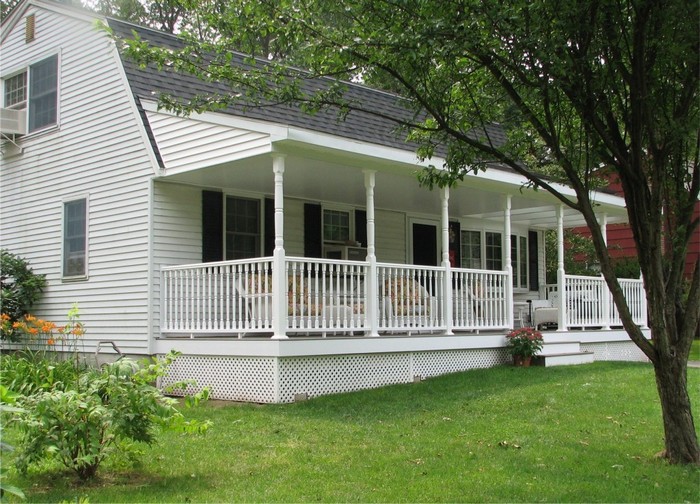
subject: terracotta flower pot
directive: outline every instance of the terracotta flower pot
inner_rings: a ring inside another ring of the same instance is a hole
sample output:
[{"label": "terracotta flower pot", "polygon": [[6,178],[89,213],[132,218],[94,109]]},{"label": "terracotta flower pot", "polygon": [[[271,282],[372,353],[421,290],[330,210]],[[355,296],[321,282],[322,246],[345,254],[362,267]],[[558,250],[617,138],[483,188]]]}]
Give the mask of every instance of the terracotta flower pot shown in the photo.
[{"label": "terracotta flower pot", "polygon": [[514,366],[519,367],[528,367],[530,366],[532,357],[530,356],[513,355]]}]

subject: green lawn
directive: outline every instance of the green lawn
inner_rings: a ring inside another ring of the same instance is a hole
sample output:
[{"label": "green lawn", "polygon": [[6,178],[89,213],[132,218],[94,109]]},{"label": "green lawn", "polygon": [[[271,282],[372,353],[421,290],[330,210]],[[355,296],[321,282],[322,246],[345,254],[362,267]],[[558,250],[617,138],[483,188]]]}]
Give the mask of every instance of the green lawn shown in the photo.
[{"label": "green lawn", "polygon": [[696,361],[700,361],[700,339],[694,339],[692,343],[691,350],[689,358],[689,360]]},{"label": "green lawn", "polygon": [[[25,489],[29,502],[54,502],[86,497],[92,502],[417,502],[700,502],[700,468],[671,466],[653,455],[663,448],[660,412],[651,365],[630,363],[599,363],[591,365],[554,368],[521,368],[503,367],[444,376],[419,383],[320,398],[291,405],[260,406],[213,402],[195,412],[197,417],[212,419],[214,426],[204,437],[185,437],[168,432],[157,446],[146,448],[140,467],[123,461],[106,464],[98,480],[82,486],[70,475],[53,468],[21,478],[12,472],[10,481]],[[689,369],[688,376],[696,418],[700,400],[700,369]]]}]

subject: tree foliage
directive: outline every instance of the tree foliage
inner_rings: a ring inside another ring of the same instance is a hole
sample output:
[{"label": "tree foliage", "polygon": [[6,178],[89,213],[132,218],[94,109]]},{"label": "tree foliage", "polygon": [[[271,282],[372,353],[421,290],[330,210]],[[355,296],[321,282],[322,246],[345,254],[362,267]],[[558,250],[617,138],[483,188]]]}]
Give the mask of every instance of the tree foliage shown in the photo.
[{"label": "tree foliage", "polygon": [[[344,83],[314,80],[321,76],[364,80],[401,93],[414,114],[392,117],[419,146],[418,154],[428,159],[440,154],[446,164],[426,170],[419,178],[428,186],[453,184],[467,173],[497,162],[526,177],[532,185],[552,193],[561,203],[582,213],[590,229],[597,257],[627,333],[655,366],[666,434],[666,450],[670,460],[700,463],[700,454],[688,398],[685,368],[693,335],[697,332],[700,318],[700,267],[696,266],[686,297],[681,280],[690,237],[698,231],[698,221],[691,216],[700,188],[698,3],[681,0],[514,0],[507,2],[492,0],[349,0],[340,4],[319,0],[282,0],[274,9],[250,24],[254,32],[273,22],[273,31],[295,48],[295,61],[305,67],[303,72],[269,61],[252,60],[245,68],[230,65],[231,36],[240,26],[240,16],[231,10],[209,12],[221,17],[215,26],[221,36],[203,41],[195,35],[184,37],[188,42],[183,51],[161,51],[140,40],[125,42],[124,51],[143,62],[229,84],[230,93],[181,103],[164,96],[162,104],[181,113],[222,108],[244,100],[248,106],[291,101],[311,111],[332,105],[343,116],[365,106],[346,97]],[[645,284],[653,342],[648,341],[631,317],[598,223],[592,192],[612,172],[621,180]],[[557,177],[575,190],[575,199],[560,193],[551,182]],[[503,126],[507,138],[504,143],[491,136],[488,126],[496,123]]]}]

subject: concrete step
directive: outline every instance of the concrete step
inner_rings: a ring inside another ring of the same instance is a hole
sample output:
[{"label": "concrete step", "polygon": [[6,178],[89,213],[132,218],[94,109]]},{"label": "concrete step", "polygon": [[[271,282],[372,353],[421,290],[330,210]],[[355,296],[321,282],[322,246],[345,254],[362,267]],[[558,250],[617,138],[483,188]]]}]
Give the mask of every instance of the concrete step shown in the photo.
[{"label": "concrete step", "polygon": [[580,342],[576,341],[549,341],[545,340],[542,349],[539,354],[542,355],[550,355],[572,353],[579,353],[581,350],[580,346]]},{"label": "concrete step", "polygon": [[592,363],[594,362],[594,352],[577,351],[579,352],[554,353],[548,354],[540,354],[533,358],[533,365],[538,365],[548,367],[566,365],[574,365]]}]

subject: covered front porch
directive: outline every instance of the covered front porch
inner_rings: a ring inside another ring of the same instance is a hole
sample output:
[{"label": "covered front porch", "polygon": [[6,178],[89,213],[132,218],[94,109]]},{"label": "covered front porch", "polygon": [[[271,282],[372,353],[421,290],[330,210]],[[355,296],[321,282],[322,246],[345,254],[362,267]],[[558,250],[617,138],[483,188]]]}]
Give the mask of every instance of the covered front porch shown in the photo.
[{"label": "covered front porch", "polygon": [[[524,187],[524,178],[500,167],[467,176],[457,186],[430,191],[418,185],[414,171],[426,166],[406,151],[284,130],[264,139],[239,157],[181,157],[183,135],[159,143],[167,167],[155,182],[153,326],[152,353],[162,354],[174,349],[182,352],[172,369],[171,381],[193,378],[201,385],[212,385],[215,398],[259,402],[291,402],[300,398],[416,380],[447,373],[510,362],[505,336],[511,328],[539,323],[536,317],[548,315],[542,326],[550,353],[586,354],[591,359],[644,360],[622,329],[602,277],[574,278],[564,271],[564,228],[581,226],[581,216],[548,194]],[[557,285],[545,285],[544,231],[556,228],[559,242]],[[623,222],[627,215],[619,197],[599,193],[597,200],[601,224]],[[638,324],[645,325],[646,309],[641,279],[626,281],[631,309]],[[156,138],[183,125],[183,121],[151,111],[150,117]],[[325,218],[346,215],[346,236],[326,235]],[[244,258],[234,258],[238,238],[252,244]],[[248,230],[229,226],[229,220],[253,225]],[[572,190],[560,185],[562,192],[573,198]],[[241,203],[245,207],[238,216],[234,205]]]}]

